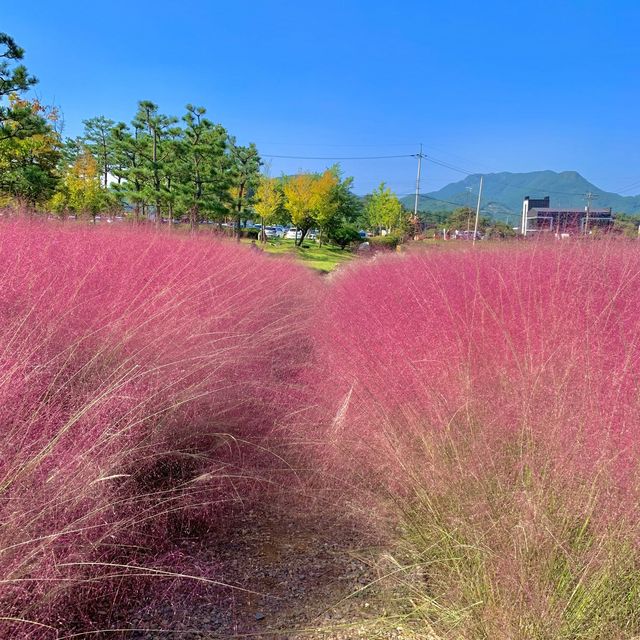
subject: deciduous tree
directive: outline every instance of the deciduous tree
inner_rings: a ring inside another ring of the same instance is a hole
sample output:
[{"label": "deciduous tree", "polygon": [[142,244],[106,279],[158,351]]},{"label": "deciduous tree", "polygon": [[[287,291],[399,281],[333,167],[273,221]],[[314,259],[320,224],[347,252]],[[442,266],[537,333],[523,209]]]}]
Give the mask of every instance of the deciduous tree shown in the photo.
[{"label": "deciduous tree", "polygon": [[284,209],[284,196],[281,181],[264,175],[260,177],[260,179],[255,196],[254,211],[260,216],[262,229],[260,234],[262,242],[266,241],[265,228],[265,224],[273,224],[281,217]]},{"label": "deciduous tree", "polygon": [[301,245],[307,232],[314,225],[313,209],[315,198],[314,186],[315,176],[308,173],[299,173],[299,174],[285,178],[283,184],[283,188],[285,200],[285,205],[290,215],[292,223],[301,232],[296,244]]},{"label": "deciduous tree", "polygon": [[69,167],[51,201],[52,208],[61,213],[72,212],[79,215],[90,215],[95,223],[95,217],[107,204],[107,196],[101,185],[98,164],[90,151],[86,148],[77,158],[73,165]]},{"label": "deciduous tree", "polygon": [[394,193],[383,182],[370,196],[366,205],[366,212],[370,228],[378,230],[384,229],[389,232],[402,232],[406,229],[408,222],[408,216],[404,210],[402,204]]}]

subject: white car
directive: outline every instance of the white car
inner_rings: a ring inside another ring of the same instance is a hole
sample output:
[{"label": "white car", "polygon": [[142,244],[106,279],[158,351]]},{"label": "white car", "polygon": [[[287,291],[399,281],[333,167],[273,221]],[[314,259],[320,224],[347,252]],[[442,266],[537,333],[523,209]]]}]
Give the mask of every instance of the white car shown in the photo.
[{"label": "white car", "polygon": [[292,239],[297,240],[301,237],[302,233],[301,231],[295,228],[290,228],[286,233],[284,237],[286,238],[284,239]]}]

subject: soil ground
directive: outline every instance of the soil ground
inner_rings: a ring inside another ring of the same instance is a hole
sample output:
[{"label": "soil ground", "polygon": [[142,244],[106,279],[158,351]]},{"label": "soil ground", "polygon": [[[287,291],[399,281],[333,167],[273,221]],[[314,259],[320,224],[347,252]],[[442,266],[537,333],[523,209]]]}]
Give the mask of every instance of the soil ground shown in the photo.
[{"label": "soil ground", "polygon": [[264,501],[229,514],[227,525],[207,539],[187,542],[180,551],[200,574],[204,571],[218,581],[228,585],[195,590],[181,587],[178,582],[165,602],[154,601],[138,611],[126,624],[128,632],[122,636],[131,639],[209,640],[215,638],[287,639],[291,640],[314,639],[336,640],[356,638],[389,639],[429,638],[405,625],[395,626],[390,620],[397,587],[384,577],[390,570],[385,564],[385,545],[362,533],[355,524],[339,519],[332,520],[310,507],[307,513],[289,509],[277,499]]}]

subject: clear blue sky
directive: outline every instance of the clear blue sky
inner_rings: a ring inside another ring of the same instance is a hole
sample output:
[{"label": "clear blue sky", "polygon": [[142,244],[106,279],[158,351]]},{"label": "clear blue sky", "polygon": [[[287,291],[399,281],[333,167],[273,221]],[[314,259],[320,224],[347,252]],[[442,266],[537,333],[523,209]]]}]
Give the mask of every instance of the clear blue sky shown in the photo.
[{"label": "clear blue sky", "polygon": [[[37,1],[0,6],[0,30],[10,33],[26,51],[26,66],[41,79],[36,95],[62,107],[68,136],[81,133],[81,120],[101,113],[115,120],[130,120],[140,99],[154,100],[165,113],[180,114],[186,102],[206,106],[212,119],[225,125],[241,142],[255,141],[262,154],[309,156],[363,156],[413,153],[421,141],[431,156],[472,171],[576,170],[603,189],[620,191],[640,178],[639,110],[640,96],[640,3],[632,0],[535,0],[435,1],[324,0],[320,2],[265,0],[225,1],[183,0],[176,2],[138,0],[98,2]],[[346,174],[355,176],[357,192],[366,192],[385,179],[401,195],[414,189],[415,163],[414,159],[342,161]],[[422,191],[430,191],[464,176],[445,168],[426,162]],[[271,173],[321,169],[330,162],[273,159]]]}]

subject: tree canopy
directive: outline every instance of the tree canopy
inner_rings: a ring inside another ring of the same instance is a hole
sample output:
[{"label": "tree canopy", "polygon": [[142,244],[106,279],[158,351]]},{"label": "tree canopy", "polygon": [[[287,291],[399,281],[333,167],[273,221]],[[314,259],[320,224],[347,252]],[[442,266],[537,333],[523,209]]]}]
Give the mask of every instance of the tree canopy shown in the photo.
[{"label": "tree canopy", "polygon": [[370,196],[367,201],[366,208],[366,213],[369,226],[373,229],[401,233],[405,231],[409,224],[409,217],[397,196],[383,182],[379,186]]}]

